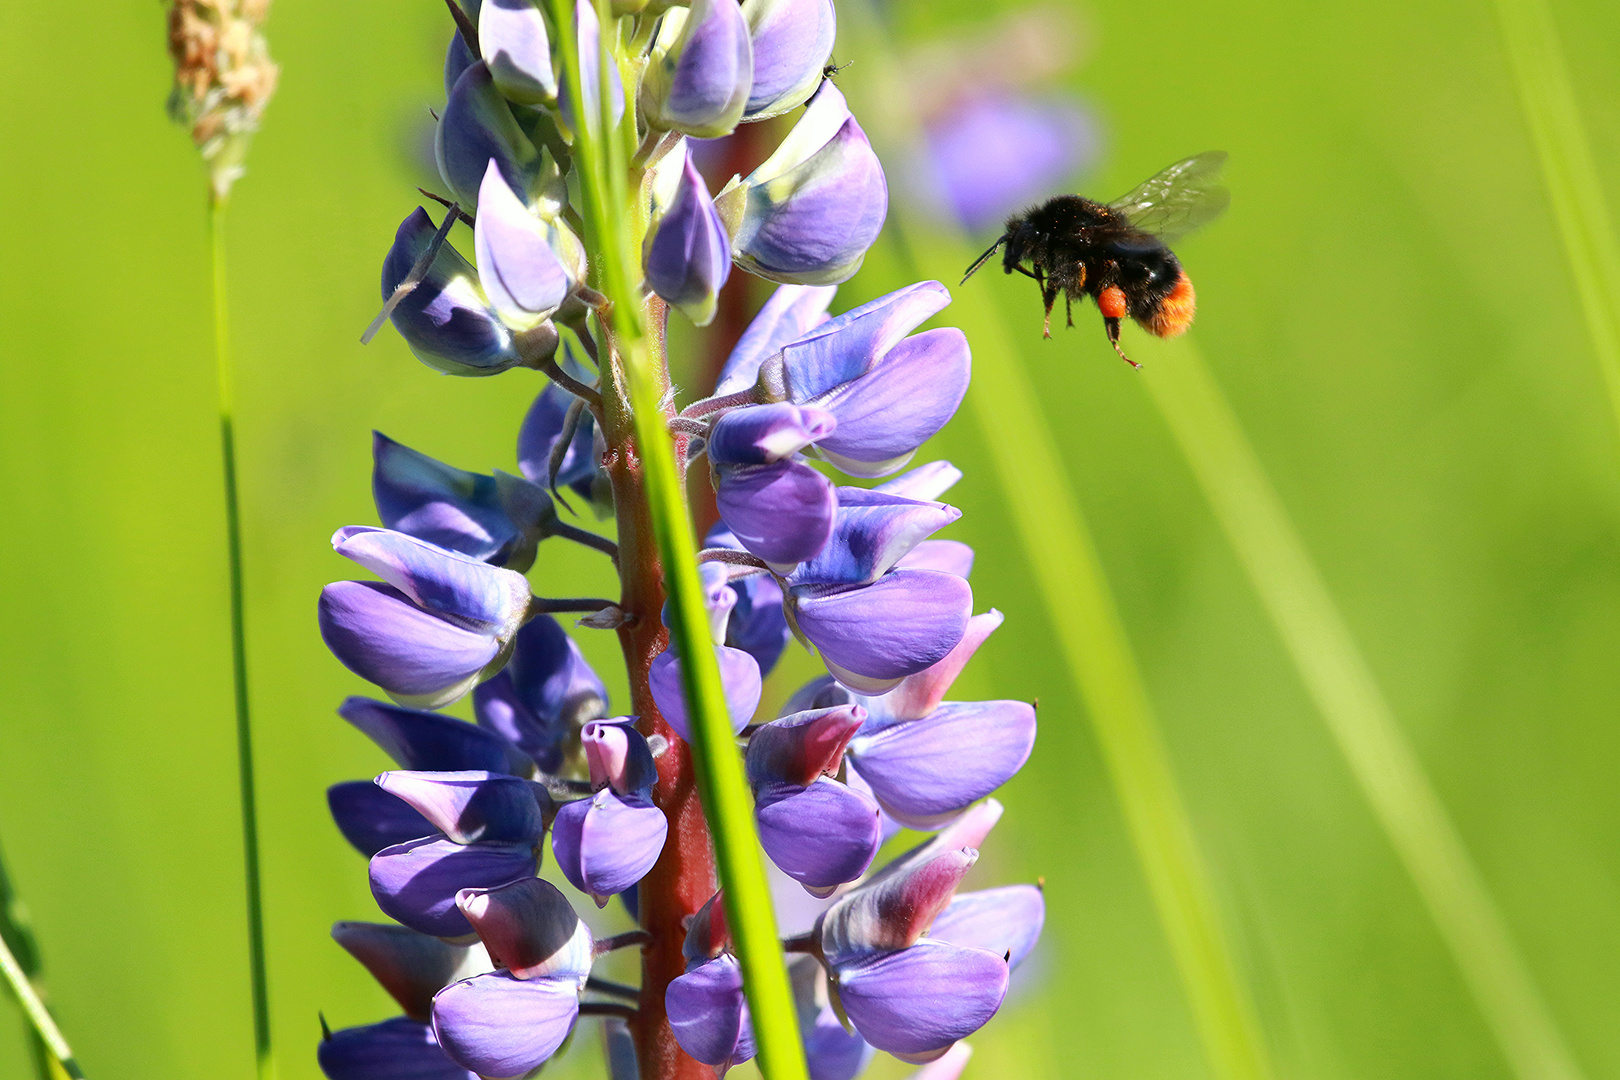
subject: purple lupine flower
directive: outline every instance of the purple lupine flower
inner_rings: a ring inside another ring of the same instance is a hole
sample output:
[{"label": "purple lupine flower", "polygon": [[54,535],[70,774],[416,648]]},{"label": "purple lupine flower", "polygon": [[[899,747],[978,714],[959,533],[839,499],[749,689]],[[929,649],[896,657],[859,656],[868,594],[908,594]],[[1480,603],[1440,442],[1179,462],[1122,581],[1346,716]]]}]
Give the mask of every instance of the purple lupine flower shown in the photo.
[{"label": "purple lupine flower", "polygon": [[344,1029],[327,1035],[319,1045],[317,1055],[319,1066],[328,1080],[375,1080],[379,1077],[397,1077],[412,1080],[480,1080],[475,1074],[453,1062],[443,1051],[430,1025],[405,1017],[396,1017],[376,1024]]},{"label": "purple lupine flower", "polygon": [[373,895],[383,912],[411,929],[437,937],[456,938],[472,933],[472,926],[454,903],[458,893],[465,888],[495,888],[535,874],[539,849],[530,842],[458,844],[436,834],[384,849],[373,856],[368,867]]},{"label": "purple lupine flower", "polygon": [[684,1051],[696,1060],[724,1071],[753,1057],[755,1049],[739,963],[729,950],[729,931],[725,921],[722,894],[716,892],[691,919],[682,948],[687,962],[685,973],[671,981],[666,991],[665,1006],[673,1035]]},{"label": "purple lupine flower", "polygon": [[341,834],[368,859],[382,849],[434,834],[436,828],[409,804],[379,787],[372,781],[349,781],[332,785],[327,792],[329,810]]},{"label": "purple lupine flower", "polygon": [[881,230],[888,208],[887,185],[880,162],[841,94],[830,80],[824,80],[796,125],[772,155],[745,179],[734,180],[715,200],[732,236],[733,258],[750,273],[775,281],[815,285],[837,284],[853,276]]},{"label": "purple lupine flower", "polygon": [[[753,716],[763,693],[760,666],[752,655],[744,650],[716,644],[715,649],[733,732],[740,732]],[[667,650],[653,660],[648,673],[649,688],[662,717],[683,740],[690,741],[690,722],[687,714],[679,659],[673,651]]]},{"label": "purple lupine flower", "polygon": [[452,944],[399,925],[341,921],[333,924],[331,937],[364,966],[384,989],[397,1001],[408,1018],[425,1024],[431,1019],[432,996],[451,982],[493,970],[486,949],[480,943],[469,946]]},{"label": "purple lupine flower", "polygon": [[479,725],[504,737],[533,758],[543,772],[556,774],[562,769],[568,745],[585,723],[607,716],[607,690],[574,641],[551,615],[539,615],[518,631],[509,663],[499,674],[473,689],[473,707]]},{"label": "purple lupine flower", "polygon": [[632,886],[649,872],[663,849],[668,827],[663,811],[653,804],[650,791],[658,773],[647,740],[625,719],[619,722],[594,721],[586,725],[581,735],[595,795],[565,804],[556,813],[552,834],[553,857],[569,882],[604,906],[610,897]]},{"label": "purple lupine flower", "polygon": [[839,504],[830,539],[815,557],[800,564],[787,579],[789,585],[826,584],[871,584],[895,567],[904,556],[931,534],[961,518],[960,510],[942,503],[920,501],[854,487],[837,488]]},{"label": "purple lupine flower", "polygon": [[[511,329],[502,321],[490,303],[471,265],[448,242],[441,244],[425,275],[393,309],[389,318],[419,360],[438,371],[465,376],[492,375],[524,363]],[[383,299],[389,299],[410,274],[418,259],[427,251],[438,230],[420,206],[403,221],[383,264],[381,286]]]},{"label": "purple lupine flower", "polygon": [[744,118],[750,121],[767,119],[785,113],[805,102],[820,85],[836,36],[836,12],[832,0],[744,0],[742,8],[753,43],[754,73]]},{"label": "purple lupine flower", "polygon": [[545,20],[537,6],[529,0],[484,0],[476,14],[480,52],[488,66],[496,87],[507,100],[527,105],[538,105],[554,101],[558,92],[557,78],[551,61],[549,36]]},{"label": "purple lupine flower", "polygon": [[489,163],[494,162],[509,188],[525,200],[533,195],[549,165],[520,126],[498,89],[486,61],[478,59],[462,72],[451,90],[436,131],[435,151],[441,177],[463,207],[475,207]]},{"label": "purple lupine flower", "polygon": [[495,160],[491,158],[479,186],[475,229],[475,252],[480,281],[494,308],[513,329],[529,329],[548,319],[560,307],[586,273],[583,245],[570,229],[549,212],[533,213],[512,189]]},{"label": "purple lupine flower", "polygon": [[[646,282],[661,297],[683,313],[697,326],[707,326],[716,312],[719,291],[729,276],[731,265],[729,239],[704,182],[683,142],[678,152],[672,152],[655,172],[654,195],[657,210],[647,233],[643,254]],[[715,6],[736,8],[736,0],[713,0]]]},{"label": "purple lupine flower", "polygon": [[775,864],[814,895],[828,895],[839,885],[857,879],[870,865],[883,839],[880,807],[870,796],[835,780],[847,745],[866,719],[865,710],[852,704],[839,707],[795,714],[760,726],[749,742],[746,761],[748,779],[755,795],[755,815],[762,847]]},{"label": "purple lupine flower", "polygon": [[702,138],[715,138],[731,133],[743,115],[754,80],[754,61],[748,26],[737,0],[691,0],[686,9],[673,8],[666,13],[642,79],[639,101],[649,126]]},{"label": "purple lupine flower", "polygon": [[836,292],[836,286],[779,285],[754,317],[728,357],[716,386],[716,395],[727,395],[747,389],[756,383],[761,365],[789,343],[803,336],[827,320],[826,312]]},{"label": "purple lupine flower", "polygon": [[450,716],[391,705],[372,699],[352,696],[339,707],[338,714],[368,736],[400,767],[407,770],[446,771],[482,771],[528,777],[534,772],[534,762],[511,741],[500,734]]},{"label": "purple lupine flower", "polygon": [[328,647],[351,671],[377,684],[403,704],[436,708],[456,700],[503,665],[516,632],[527,615],[530,600],[527,580],[521,575],[391,530],[352,525],[333,534],[334,549],[383,577],[386,583],[346,581],[326,586],[319,604],[320,629]]},{"label": "purple lupine flower", "polygon": [[[550,482],[550,459],[556,444],[563,436],[570,404],[577,399],[553,382],[536,397],[520,428],[517,447],[518,470],[532,483],[544,486]],[[599,468],[600,453],[595,447],[597,436],[593,417],[589,411],[581,411],[573,436],[564,452],[555,480],[560,487],[569,487],[606,515],[612,511],[611,488]],[[567,371],[571,362],[566,356],[561,364]]]},{"label": "purple lupine flower", "polygon": [[1043,929],[1045,914],[1044,895],[1041,886],[1015,885],[975,892],[958,894],[936,918],[929,932],[931,938],[960,946],[977,948],[1007,956],[1009,968],[1016,968],[1034,948]]},{"label": "purple lupine flower", "polygon": [[781,403],[730,410],[712,425],[707,448],[712,465],[718,512],[728,531],[749,551],[780,574],[789,573],[798,562],[815,556],[824,547],[836,520],[837,497],[830,481],[797,458],[799,450],[831,434],[836,422],[826,411]]},{"label": "purple lupine flower", "polygon": [[378,433],[373,431],[373,497],[384,527],[471,557],[523,573],[532,565],[538,541],[546,537],[558,517],[551,499],[542,487],[508,474],[481,475],[449,466]]},{"label": "purple lupine flower", "polygon": [[503,969],[454,983],[435,995],[432,1008],[434,1032],[450,1058],[485,1077],[522,1077],[549,1059],[564,1042],[579,1013],[579,997],[588,979],[594,950],[590,932],[555,886],[535,878],[499,890],[465,890],[457,899],[492,957],[502,956]]},{"label": "purple lupine flower", "polygon": [[544,830],[546,819],[552,809],[550,796],[543,786],[517,776],[482,771],[428,772],[430,771],[387,771],[376,777],[376,785],[410,805],[450,841],[465,845],[483,842],[537,842]]},{"label": "purple lupine flower", "polygon": [[[728,623],[724,644],[747,652],[754,657],[763,678],[773,669],[792,636],[783,608],[783,595],[780,583],[772,574],[753,574],[733,580],[730,584],[736,598]],[[732,532],[719,523],[705,536],[705,547],[745,551]]]},{"label": "purple lupine flower", "polygon": [[790,961],[789,971],[810,1080],[852,1080],[864,1070],[875,1051],[858,1033],[847,1031],[832,1006],[825,973],[813,957],[801,956]]}]

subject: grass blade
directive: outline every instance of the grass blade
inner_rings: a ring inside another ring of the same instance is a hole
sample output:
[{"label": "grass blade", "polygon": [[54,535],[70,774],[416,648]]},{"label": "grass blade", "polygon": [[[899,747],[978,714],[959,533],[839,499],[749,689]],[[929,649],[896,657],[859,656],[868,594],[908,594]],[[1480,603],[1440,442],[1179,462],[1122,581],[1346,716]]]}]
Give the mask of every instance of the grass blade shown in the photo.
[{"label": "grass blade", "polygon": [[1417,888],[1507,1060],[1520,1080],[1579,1080],[1581,1074],[1464,843],[1382,693],[1345,620],[1207,366],[1191,343],[1180,343],[1141,374],[1256,591],[1359,786]]},{"label": "grass blade", "polygon": [[22,1008],[29,1025],[38,1069],[44,1080],[66,1077],[76,1080],[83,1080],[83,1076],[63,1035],[40,997],[33,981],[40,968],[38,948],[2,861],[0,861],[0,971]]}]

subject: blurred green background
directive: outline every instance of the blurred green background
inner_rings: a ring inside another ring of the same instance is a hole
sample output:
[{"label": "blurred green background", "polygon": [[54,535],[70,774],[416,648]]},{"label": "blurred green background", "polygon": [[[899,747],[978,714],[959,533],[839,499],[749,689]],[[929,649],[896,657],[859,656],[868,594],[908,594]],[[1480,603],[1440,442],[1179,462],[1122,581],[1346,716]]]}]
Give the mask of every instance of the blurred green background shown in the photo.
[{"label": "blurred green background", "polygon": [[[1620,1078],[1620,807],[1615,800],[1620,692],[1620,448],[1490,6],[1479,1],[1356,4],[1204,3],[1084,7],[1086,56],[1067,81],[1096,110],[1107,149],[1082,189],[1109,198],[1171,160],[1215,146],[1231,151],[1232,210],[1221,223],[1178,248],[1200,290],[1196,340],[1230,398],[1499,904],[1584,1074]],[[170,71],[159,3],[21,4],[0,9],[0,203],[7,207],[0,290],[0,510],[11,553],[0,573],[0,842],[44,948],[51,1001],[91,1078],[248,1077],[251,1055],[202,175],[186,137],[163,116]],[[273,1019],[283,1078],[313,1078],[318,1009],[337,1027],[384,1018],[392,1004],[325,934],[333,919],[377,918],[360,860],[326,818],[324,786],[384,768],[383,756],[332,712],[343,695],[365,689],[324,652],[314,625],[318,587],[350,570],[325,544],[335,526],[370,521],[368,432],[374,428],[461,467],[512,467],[514,432],[537,379],[447,380],[415,362],[392,331],[361,348],[383,250],[414,199],[427,107],[438,105],[446,15],[437,1],[277,0],[268,29],[282,79],[228,221]],[[1033,287],[992,272],[972,282],[1004,305],[1102,552],[1280,1077],[1496,1077],[1511,1075],[1424,907],[1362,799],[1138,376],[1111,356],[1089,310],[1076,331],[1042,342]],[[972,880],[979,886],[1046,876],[1050,917],[1043,950],[1000,1017],[977,1038],[976,1077],[1200,1077],[1209,1073],[1094,741],[1004,511],[1004,499],[1042,500],[1049,476],[999,491],[979,431],[965,414],[937,442],[969,475],[952,497],[967,513],[953,534],[979,548],[975,595],[1009,615],[957,695],[1040,698],[1042,729],[1034,760],[1002,796],[1010,809]],[[1552,4],[1610,205],[1620,202],[1620,8],[1584,0]],[[934,0],[897,9],[905,41],[984,20],[998,2]],[[599,555],[545,552],[534,580],[568,582],[606,579]],[[882,250],[840,295],[840,310],[903,283]],[[0,1078],[29,1074],[21,1027],[0,1004]],[[554,1074],[589,1075],[590,1038]],[[605,635],[587,648],[609,673],[616,650]],[[814,666],[802,657],[774,685],[779,694]],[[955,286],[956,265],[922,268]]]}]

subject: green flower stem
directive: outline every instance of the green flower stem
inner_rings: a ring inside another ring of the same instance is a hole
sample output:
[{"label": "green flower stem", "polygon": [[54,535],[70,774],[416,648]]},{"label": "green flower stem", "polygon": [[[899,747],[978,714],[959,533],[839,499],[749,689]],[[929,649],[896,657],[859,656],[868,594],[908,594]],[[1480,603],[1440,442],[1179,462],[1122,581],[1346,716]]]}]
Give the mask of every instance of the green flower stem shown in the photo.
[{"label": "green flower stem", "polygon": [[[0,858],[0,938],[12,952],[16,965],[38,993],[41,988],[42,964],[39,949],[30,924],[26,908],[13,886],[3,858]],[[37,1074],[43,1080],[56,1080],[69,1075],[30,1018],[25,1012],[27,1035]]]},{"label": "green flower stem", "polygon": [[[667,369],[663,354],[662,303],[641,303],[639,265],[647,212],[639,175],[629,174],[627,163],[636,151],[633,124],[613,125],[608,79],[620,76],[616,24],[606,0],[598,0],[603,46],[600,126],[593,132],[589,123],[579,123],[575,144],[597,285],[612,301],[612,345],[603,369],[604,410],[611,440],[636,463],[617,462],[619,468],[637,468],[668,597],[673,641],[683,659],[681,666],[693,737],[690,746],[736,954],[742,967],[761,1071],[768,1080],[805,1080],[807,1073],[772,902],[752,816],[752,802],[731,730],[696,562],[696,544],[669,420]],[[571,101],[584,103],[569,0],[549,0],[560,39]],[[648,308],[660,321],[657,334],[647,333]],[[634,115],[634,81],[626,93],[629,117]],[[694,839],[672,827],[672,845]],[[639,619],[657,619],[656,609],[634,613]],[[656,1067],[643,1052],[643,1077]],[[637,1042],[645,1049],[653,1039],[644,1031]],[[651,658],[631,655],[632,668]],[[634,441],[623,440],[627,420]],[[631,547],[621,535],[621,551]]]},{"label": "green flower stem", "polygon": [[[67,1076],[76,1080],[83,1080],[84,1075],[75,1060],[68,1044],[8,942],[8,935],[0,932],[0,971],[22,1007],[34,1031],[43,1043],[53,1062]],[[11,926],[9,915],[5,920],[8,930]]]},{"label": "green flower stem", "polygon": [[242,828],[255,1055],[259,1080],[272,1080],[276,1075],[269,1014],[267,968],[264,933],[257,814],[246,652],[243,565],[234,426],[234,407],[228,337],[224,220],[226,204],[224,196],[211,191],[209,221],[212,266],[213,310],[228,557],[233,683]]},{"label": "green flower stem", "polygon": [[1545,0],[1495,0],[1500,29],[1511,72],[1537,154],[1587,326],[1616,419],[1620,425],[1620,317],[1615,306],[1620,299],[1620,253],[1553,19]]},{"label": "green flower stem", "polygon": [[1163,415],[1358,784],[1416,886],[1513,1071],[1523,1080],[1579,1080],[1581,1074],[1476,865],[1393,713],[1323,579],[1202,357],[1191,343],[1143,349],[1161,358],[1142,373],[1147,391]]}]

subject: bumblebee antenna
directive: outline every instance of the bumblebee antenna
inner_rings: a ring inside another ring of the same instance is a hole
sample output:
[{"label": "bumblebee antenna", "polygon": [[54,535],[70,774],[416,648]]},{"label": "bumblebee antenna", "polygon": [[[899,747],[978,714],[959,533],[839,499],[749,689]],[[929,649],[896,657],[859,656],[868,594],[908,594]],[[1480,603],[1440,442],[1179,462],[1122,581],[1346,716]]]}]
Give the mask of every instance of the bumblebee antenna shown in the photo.
[{"label": "bumblebee antenna", "polygon": [[960,284],[964,284],[977,271],[1006,243],[1008,236],[1004,233],[991,247],[972,263],[965,273]]}]

